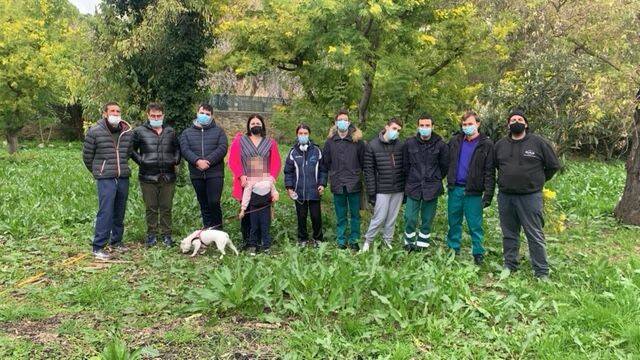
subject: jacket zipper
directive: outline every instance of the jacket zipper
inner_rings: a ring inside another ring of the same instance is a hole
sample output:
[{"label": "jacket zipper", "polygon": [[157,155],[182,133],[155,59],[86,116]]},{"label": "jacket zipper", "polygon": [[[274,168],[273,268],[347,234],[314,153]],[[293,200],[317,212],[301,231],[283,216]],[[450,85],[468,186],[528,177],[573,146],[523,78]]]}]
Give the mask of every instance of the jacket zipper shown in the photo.
[{"label": "jacket zipper", "polygon": [[[204,151],[204,128],[201,128],[201,146],[202,158],[204,159],[205,156]],[[206,178],[206,174],[205,171],[202,171],[202,176],[204,180]]]},{"label": "jacket zipper", "polygon": [[104,170],[105,165],[107,160],[106,159],[104,160],[103,161],[102,165],[100,169],[100,174],[98,175],[102,175]]}]

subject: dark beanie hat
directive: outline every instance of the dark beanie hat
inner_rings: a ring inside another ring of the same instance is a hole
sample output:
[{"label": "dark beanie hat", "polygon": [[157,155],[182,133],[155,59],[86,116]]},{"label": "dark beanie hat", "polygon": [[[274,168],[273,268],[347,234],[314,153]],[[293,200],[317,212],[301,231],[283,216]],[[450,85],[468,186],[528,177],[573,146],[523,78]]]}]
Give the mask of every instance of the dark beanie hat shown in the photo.
[{"label": "dark beanie hat", "polygon": [[525,115],[523,110],[519,109],[514,109],[510,111],[510,112],[507,119],[509,121],[512,117],[517,115],[522,117],[528,125],[528,121]]}]

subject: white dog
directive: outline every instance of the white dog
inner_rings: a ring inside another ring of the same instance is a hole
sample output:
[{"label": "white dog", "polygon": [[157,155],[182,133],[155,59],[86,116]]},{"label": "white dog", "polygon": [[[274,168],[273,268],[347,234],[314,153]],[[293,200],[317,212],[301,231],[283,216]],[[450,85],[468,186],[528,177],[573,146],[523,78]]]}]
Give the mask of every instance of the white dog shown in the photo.
[{"label": "white dog", "polygon": [[208,230],[199,230],[195,231],[181,241],[180,246],[182,253],[188,253],[193,245],[194,250],[190,257],[194,257],[200,249],[202,245],[209,245],[214,242],[221,253],[220,259],[222,259],[225,254],[225,247],[228,246],[238,256],[238,252],[227,233],[220,230],[206,229]]}]

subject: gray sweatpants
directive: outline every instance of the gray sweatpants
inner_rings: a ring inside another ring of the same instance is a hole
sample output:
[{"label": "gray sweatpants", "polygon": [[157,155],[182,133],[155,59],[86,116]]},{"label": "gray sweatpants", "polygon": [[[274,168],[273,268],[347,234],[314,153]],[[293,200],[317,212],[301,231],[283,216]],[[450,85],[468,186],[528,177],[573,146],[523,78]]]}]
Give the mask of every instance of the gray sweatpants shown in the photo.
[{"label": "gray sweatpants", "polygon": [[401,191],[400,193],[382,194],[376,194],[376,199],[373,216],[370,223],[367,231],[365,235],[365,241],[371,244],[381,227],[384,226],[383,235],[383,240],[390,245],[393,238],[395,225],[398,214],[402,204],[404,194]]},{"label": "gray sweatpants", "polygon": [[519,263],[520,229],[523,228],[525,234],[528,242],[529,252],[532,266],[535,276],[539,277],[548,275],[549,271],[545,245],[543,209],[543,198],[541,192],[521,195],[515,194],[508,194],[500,192],[498,195],[498,202],[500,223],[503,235],[503,246],[504,266],[512,270],[516,270]]}]

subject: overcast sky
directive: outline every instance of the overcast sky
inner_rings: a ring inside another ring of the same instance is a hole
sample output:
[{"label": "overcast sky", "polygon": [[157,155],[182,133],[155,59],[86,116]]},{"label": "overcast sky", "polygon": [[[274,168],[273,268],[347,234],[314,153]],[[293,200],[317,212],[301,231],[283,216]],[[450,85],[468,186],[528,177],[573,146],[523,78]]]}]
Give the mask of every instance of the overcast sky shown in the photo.
[{"label": "overcast sky", "polygon": [[79,9],[81,13],[86,14],[93,14],[97,5],[102,0],[68,0]]}]

